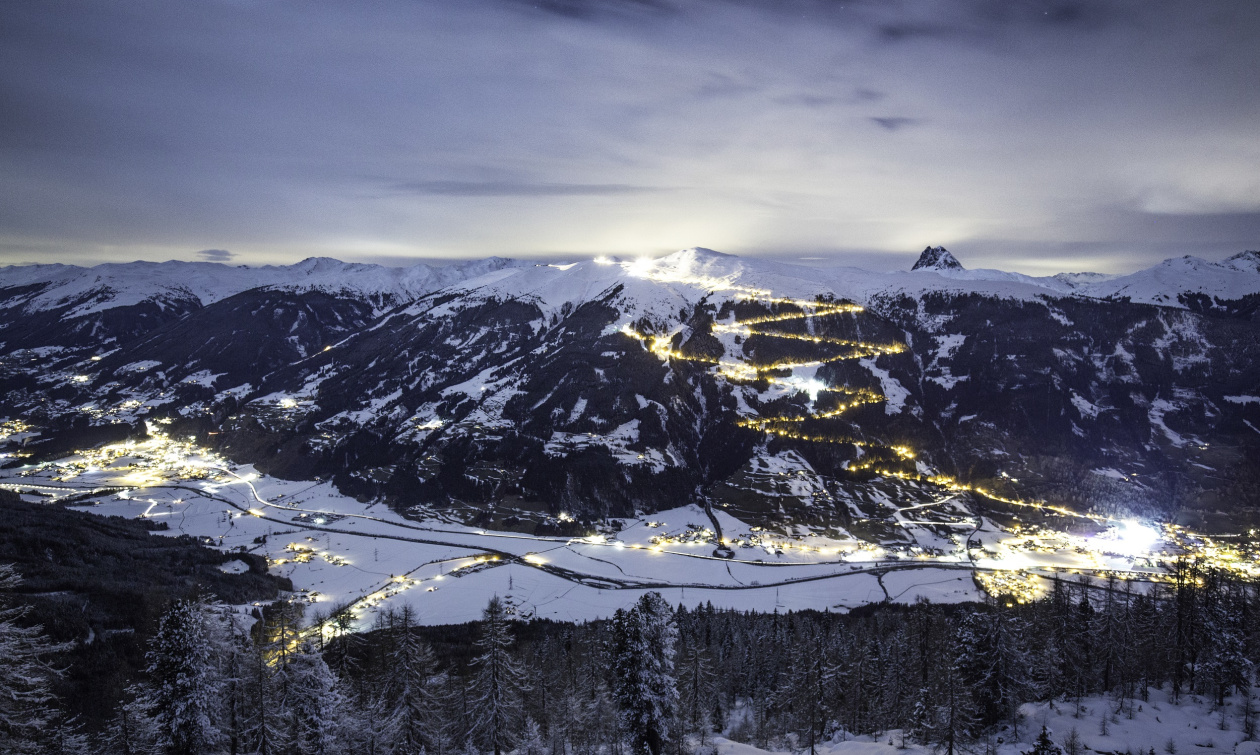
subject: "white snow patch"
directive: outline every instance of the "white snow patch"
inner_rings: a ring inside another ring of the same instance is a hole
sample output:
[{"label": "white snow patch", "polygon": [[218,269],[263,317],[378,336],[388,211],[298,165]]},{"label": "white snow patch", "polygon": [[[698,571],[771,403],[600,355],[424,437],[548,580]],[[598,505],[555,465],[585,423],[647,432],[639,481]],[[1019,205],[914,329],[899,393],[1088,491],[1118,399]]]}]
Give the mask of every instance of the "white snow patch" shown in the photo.
[{"label": "white snow patch", "polygon": [[1073,405],[1081,415],[1082,417],[1095,418],[1099,415],[1101,409],[1074,391],[1072,391],[1070,400]]},{"label": "white snow patch", "polygon": [[208,370],[201,370],[186,377],[183,381],[186,384],[196,385],[208,388],[212,388],[215,381],[227,373],[212,373]]},{"label": "white snow patch", "polygon": [[249,571],[249,565],[245,562],[239,559],[235,559],[222,564],[218,567],[222,572],[230,574],[241,574]]},{"label": "white snow patch", "polygon": [[1230,403],[1243,405],[1253,403],[1260,403],[1260,397],[1251,395],[1233,395],[1231,396],[1223,396],[1224,400]]},{"label": "white snow patch", "polygon": [[1121,481],[1127,481],[1127,476],[1123,473],[1117,470],[1109,468],[1101,468],[1090,470],[1093,474]]},{"label": "white snow patch", "polygon": [[576,402],[567,420],[567,424],[572,424],[580,418],[584,412],[588,403],[586,398],[580,397]]},{"label": "white snow patch", "polygon": [[935,337],[938,344],[935,356],[936,360],[951,358],[955,351],[964,344],[967,336],[963,334],[950,334]]},{"label": "white snow patch", "polygon": [[1148,410],[1148,418],[1152,425],[1159,429],[1172,444],[1179,447],[1185,446],[1188,441],[1179,434],[1167,426],[1164,420],[1165,414],[1171,411],[1176,411],[1180,408],[1165,399],[1155,399]]},{"label": "white snow patch", "polygon": [[877,367],[875,358],[867,358],[859,360],[859,364],[877,378],[881,385],[881,391],[886,398],[885,409],[886,414],[899,414],[906,408],[906,402],[909,397],[909,392],[894,378],[887,371]]},{"label": "white snow patch", "polygon": [[153,360],[142,360],[119,367],[117,371],[122,372],[143,372],[161,366],[162,362]]}]

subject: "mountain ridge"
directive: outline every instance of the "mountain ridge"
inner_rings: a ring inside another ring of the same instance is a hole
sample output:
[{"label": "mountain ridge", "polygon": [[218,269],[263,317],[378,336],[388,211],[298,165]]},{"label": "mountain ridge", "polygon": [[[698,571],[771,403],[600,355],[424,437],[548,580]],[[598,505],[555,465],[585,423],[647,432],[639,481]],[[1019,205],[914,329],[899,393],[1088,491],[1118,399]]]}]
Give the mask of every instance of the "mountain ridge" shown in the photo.
[{"label": "mountain ridge", "polygon": [[[347,492],[406,506],[470,507],[493,519],[493,511],[547,509],[603,518],[709,500],[771,526],[865,527],[877,499],[944,480],[1091,510],[1211,519],[1219,509],[1260,516],[1260,443],[1260,334],[1247,298],[1260,284],[1245,255],[1220,263],[1180,258],[1129,276],[1030,277],[1008,272],[950,268],[894,273],[815,268],[690,249],[659,258],[605,259],[551,265],[496,261],[454,269],[451,282],[387,308],[349,286],[268,285],[159,311],[151,302],[103,309],[91,316],[61,317],[69,308],[29,312],[11,303],[0,337],[0,412],[72,438],[78,425],[170,421],[173,431],[208,439],[228,455],[284,477],[330,476]],[[765,469],[783,469],[796,483],[783,493]]]},{"label": "mountain ridge", "polygon": [[[151,301],[161,305],[180,300],[200,307],[255,287],[278,287],[296,291],[315,290],[376,300],[381,311],[459,283],[507,268],[546,268],[566,270],[586,262],[557,265],[495,257],[460,261],[443,267],[420,263],[405,268],[347,262],[325,257],[312,257],[291,265],[250,267],[211,262],[152,262],[106,263],[88,268],[58,263],[0,266],[0,310],[20,306],[28,312],[62,309],[65,317],[77,317]],[[880,273],[851,267],[816,267],[766,258],[736,256],[698,246],[658,258],[598,258],[607,264],[658,270],[714,269],[728,266],[717,277],[737,276],[751,270],[820,282],[850,297],[868,298],[874,292],[900,291],[921,293],[933,289],[961,290],[971,285],[993,295],[1030,296],[1045,293],[1103,298],[1127,297],[1134,301],[1186,309],[1180,296],[1201,294],[1229,302],[1260,293],[1260,251],[1243,251],[1217,263],[1190,256],[1170,258],[1156,265],[1127,274],[1065,273],[1042,277],[998,270],[965,268],[945,247],[927,247],[911,269],[914,276],[901,272]]]}]

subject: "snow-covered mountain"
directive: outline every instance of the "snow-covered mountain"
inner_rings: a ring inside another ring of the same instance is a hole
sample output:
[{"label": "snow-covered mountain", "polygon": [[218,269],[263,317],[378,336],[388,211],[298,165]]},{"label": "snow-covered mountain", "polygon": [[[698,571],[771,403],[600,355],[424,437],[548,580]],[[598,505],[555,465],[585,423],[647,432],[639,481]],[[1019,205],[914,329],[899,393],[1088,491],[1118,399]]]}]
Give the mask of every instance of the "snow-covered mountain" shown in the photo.
[{"label": "snow-covered mountain", "polygon": [[1100,298],[1127,298],[1131,301],[1169,306],[1187,306],[1187,299],[1203,297],[1216,302],[1237,302],[1260,294],[1260,251],[1245,251],[1220,262],[1211,262],[1192,256],[1170,259],[1156,266],[1128,275],[1080,284],[1074,289],[1082,295]]},{"label": "snow-covered mountain", "polygon": [[920,257],[912,267],[912,271],[924,269],[929,270],[962,270],[963,266],[950,252],[940,245],[936,247],[928,247],[921,253]]},{"label": "snow-covered mountain", "polygon": [[401,268],[346,263],[327,258],[309,258],[293,265],[252,267],[205,262],[139,262],[101,265],[89,268],[57,264],[0,267],[0,352],[43,347],[99,347],[112,343],[124,343],[209,306],[249,291],[286,292],[299,295],[314,294],[369,309],[372,316],[468,277],[518,263],[496,257],[439,267],[422,264]]},{"label": "snow-covered mountain", "polygon": [[390,269],[325,260],[255,270],[196,264],[2,270],[3,413],[30,417],[52,432],[159,417],[273,473],[298,477],[332,475],[344,490],[408,505],[471,507],[497,525],[526,509],[609,517],[705,500],[766,526],[878,527],[881,499],[921,495],[949,480],[999,493],[1119,513],[1158,513],[1223,529],[1260,520],[1260,255],[1250,251],[1217,264],[1185,257],[1127,276],[1080,274],[1037,278],[1003,271],[965,269],[946,249],[929,247],[911,272],[878,273],[849,268],[821,269],[689,249],[656,260],[603,258],[560,266],[488,260],[449,268]]},{"label": "snow-covered mountain", "polygon": [[140,262],[104,264],[89,268],[57,264],[0,267],[0,291],[5,307],[20,307],[26,314],[58,309],[64,317],[80,317],[109,309],[153,302],[194,301],[202,307],[247,290],[263,287],[297,291],[316,291],[380,303],[384,307],[394,306],[467,277],[512,264],[508,259],[492,258],[440,267],[422,264],[401,268],[345,262],[329,258],[309,258],[292,265],[251,267],[207,262]]}]

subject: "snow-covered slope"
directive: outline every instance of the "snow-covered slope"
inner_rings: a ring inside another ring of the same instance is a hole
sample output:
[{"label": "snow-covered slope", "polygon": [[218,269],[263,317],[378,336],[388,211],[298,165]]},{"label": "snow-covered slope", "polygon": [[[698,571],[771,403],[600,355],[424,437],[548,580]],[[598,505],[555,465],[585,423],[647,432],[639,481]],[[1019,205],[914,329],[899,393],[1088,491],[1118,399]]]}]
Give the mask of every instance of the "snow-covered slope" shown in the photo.
[{"label": "snow-covered slope", "polygon": [[265,287],[297,291],[317,291],[369,301],[381,310],[451,286],[454,293],[489,299],[529,298],[546,310],[590,300],[618,285],[628,287],[622,299],[644,316],[716,293],[735,296],[746,291],[769,290],[780,296],[808,298],[824,293],[864,303],[881,294],[919,295],[928,291],[968,292],[1007,298],[1072,295],[1094,298],[1129,298],[1132,302],[1183,307],[1182,294],[1201,294],[1223,300],[1236,300],[1260,292],[1260,252],[1248,251],[1217,263],[1193,257],[1176,258],[1131,274],[1116,276],[1071,272],[1043,278],[990,269],[966,270],[945,248],[929,247],[909,272],[879,273],[848,267],[820,268],[728,255],[696,247],[653,260],[608,258],[565,265],[539,265],[490,257],[441,267],[423,264],[400,268],[344,262],[328,258],[309,258],[293,265],[252,267],[205,262],[142,262],[106,264],[88,268],[57,264],[0,267],[0,291],[9,290],[7,305],[34,312],[70,307],[62,316],[76,317],[145,302],[193,301],[201,307],[249,289]]},{"label": "snow-covered slope", "polygon": [[293,265],[253,267],[224,265],[220,263],[171,261],[104,264],[89,268],[58,264],[0,267],[0,290],[24,289],[10,295],[7,306],[20,305],[27,313],[70,307],[62,316],[78,317],[144,302],[164,303],[193,300],[201,307],[253,288],[268,287],[296,291],[316,291],[362,299],[381,307],[395,306],[468,277],[517,263],[495,257],[442,267],[419,264],[404,268],[342,262],[331,258],[309,258]]},{"label": "snow-covered slope", "polygon": [[1007,299],[1073,296],[1096,299],[1127,298],[1133,302],[1184,308],[1183,294],[1200,294],[1227,302],[1260,293],[1260,252],[1247,251],[1216,263],[1193,257],[1176,258],[1131,274],[1117,276],[1094,273],[1071,273],[1042,277],[991,269],[965,269],[944,248],[929,248],[910,272],[874,272],[851,267],[822,268],[728,255],[701,248],[687,249],[655,260],[604,258],[591,262],[496,271],[487,277],[474,277],[456,287],[462,291],[476,290],[487,298],[505,299],[525,296],[548,308],[591,300],[616,285],[627,286],[623,299],[640,315],[669,310],[682,300],[691,304],[706,296],[737,298],[742,294],[770,290],[778,297],[810,299],[822,294],[865,304],[894,293],[917,297],[929,292],[970,293]]},{"label": "snow-covered slope", "polygon": [[1170,259],[1156,266],[1127,275],[1104,280],[1083,283],[1075,288],[1075,292],[1081,295],[1099,298],[1126,297],[1134,302],[1178,307],[1185,306],[1179,299],[1184,294],[1200,294],[1223,301],[1234,301],[1260,292],[1260,251],[1246,251],[1220,262],[1212,262],[1196,257],[1188,256]]},{"label": "snow-covered slope", "polygon": [[1260,517],[1260,487],[1249,470],[1260,414],[1255,302],[1247,296],[1260,290],[1260,256],[1249,252],[1219,263],[1182,259],[1124,277],[1078,274],[1039,278],[995,270],[967,270],[937,247],[917,270],[887,273],[786,264],[692,248],[658,258],[604,258],[554,265],[489,260],[444,268],[393,269],[315,259],[285,268],[242,269],[206,264],[20,268],[0,272],[0,380],[9,380],[0,409],[12,417],[41,412],[50,426],[87,416],[101,424],[156,416],[187,424],[182,431],[203,437],[208,422],[225,450],[289,476],[332,475],[347,492],[441,505],[452,500],[499,504],[505,496],[595,518],[687,505],[698,492],[759,522],[843,527],[881,516],[880,499],[906,495],[867,479],[874,473],[911,477],[941,473],[994,490],[1127,515],[1178,507],[1182,517],[1208,516],[1223,499]]}]

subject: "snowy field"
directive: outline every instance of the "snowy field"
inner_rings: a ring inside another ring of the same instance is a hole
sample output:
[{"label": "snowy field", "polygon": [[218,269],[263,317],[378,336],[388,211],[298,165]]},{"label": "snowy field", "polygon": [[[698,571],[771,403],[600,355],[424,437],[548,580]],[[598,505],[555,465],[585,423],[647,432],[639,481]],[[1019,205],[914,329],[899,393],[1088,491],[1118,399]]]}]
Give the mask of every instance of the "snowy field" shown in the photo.
[{"label": "snowy field", "polygon": [[[1174,704],[1166,691],[1151,689],[1149,702],[1125,700],[1123,710],[1118,711],[1116,700],[1104,697],[1084,697],[1079,708],[1073,703],[1058,702],[1022,705],[1023,721],[1016,734],[1008,728],[996,733],[991,741],[967,744],[966,752],[991,752],[997,755],[1021,755],[1031,750],[1044,725],[1051,739],[1061,747],[1075,733],[1084,753],[1150,753],[1189,755],[1196,753],[1221,753],[1237,755],[1260,755],[1260,742],[1247,739],[1243,731],[1243,698],[1236,694],[1221,710],[1202,698],[1183,696],[1179,704]],[[894,730],[877,736],[846,737],[842,732],[815,747],[819,755],[891,755],[936,753],[940,750],[915,744],[900,731]],[[763,755],[769,751],[716,736],[712,743],[717,755]],[[808,752],[808,744],[795,750]]]},{"label": "snowy field", "polygon": [[[1035,597],[1055,570],[1097,575],[1120,569],[1131,576],[1158,576],[1156,553],[1163,546],[1160,532],[1145,526],[1123,525],[1089,539],[1058,533],[1011,533],[980,517],[950,538],[909,508],[898,518],[919,542],[932,542],[940,552],[909,557],[857,539],[832,540],[812,534],[789,539],[750,526],[720,511],[715,514],[734,558],[716,557],[716,535],[705,512],[694,505],[621,522],[621,530],[584,538],[545,537],[481,530],[445,522],[407,519],[383,505],[368,505],[339,494],[330,483],[281,480],[258,474],[251,466],[236,466],[192,444],[156,435],[149,442],[101,446],[54,462],[0,472],[0,485],[37,502],[75,497],[72,505],[98,515],[148,518],[168,524],[162,534],[193,536],[227,552],[242,550],[266,556],[273,572],[291,579],[300,597],[325,612],[349,606],[364,626],[384,607],[410,603],[425,624],[474,621],[491,595],[503,596],[517,616],[570,621],[603,618],[652,589],[673,603],[764,611],[811,609],[843,611],[874,602],[961,602],[981,599],[983,589],[1022,599]],[[1132,583],[1143,590],[1150,581]]]}]

